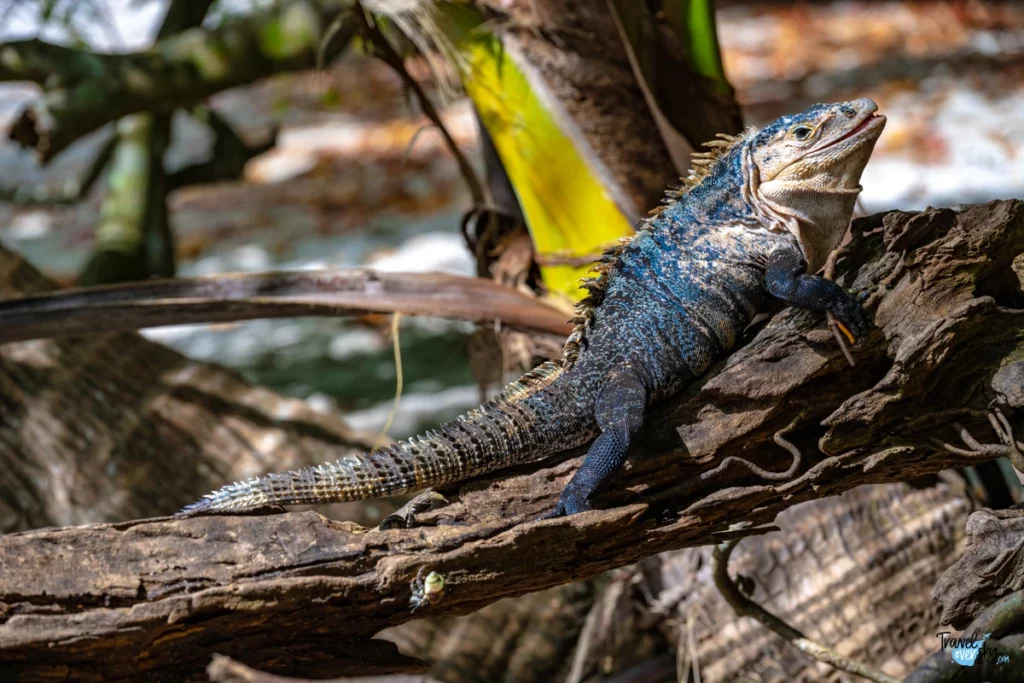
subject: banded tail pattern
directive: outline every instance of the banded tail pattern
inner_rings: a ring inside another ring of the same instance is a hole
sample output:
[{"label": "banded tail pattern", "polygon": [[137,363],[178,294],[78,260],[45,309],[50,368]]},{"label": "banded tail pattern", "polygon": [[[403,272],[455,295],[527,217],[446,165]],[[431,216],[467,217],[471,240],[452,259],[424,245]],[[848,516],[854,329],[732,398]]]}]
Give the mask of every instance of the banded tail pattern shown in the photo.
[{"label": "banded tail pattern", "polygon": [[282,473],[274,473],[225,486],[183,509],[181,513],[212,511],[240,511],[275,505],[316,504],[370,499],[410,492],[461,480],[548,455],[551,447],[539,438],[546,431],[540,423],[545,418],[529,398],[553,384],[564,372],[559,363],[548,361],[510,385],[495,399],[436,430],[370,453],[345,457],[337,461]]}]

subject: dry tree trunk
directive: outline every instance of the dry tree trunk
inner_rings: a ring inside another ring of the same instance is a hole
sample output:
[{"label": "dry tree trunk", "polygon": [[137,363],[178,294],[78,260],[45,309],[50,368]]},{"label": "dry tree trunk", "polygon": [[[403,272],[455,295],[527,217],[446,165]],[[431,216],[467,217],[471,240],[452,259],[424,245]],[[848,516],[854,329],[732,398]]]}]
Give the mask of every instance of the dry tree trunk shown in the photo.
[{"label": "dry tree trunk", "polygon": [[[662,201],[666,180],[685,174],[688,153],[683,155],[684,168],[677,168],[644,91],[655,100],[667,123],[692,149],[722,133],[739,133],[743,123],[732,91],[697,75],[686,57],[686,50],[663,19],[655,20],[651,8],[628,8],[645,24],[647,54],[635,57],[646,64],[651,72],[640,76],[631,62],[630,49],[616,22],[614,5],[607,0],[479,0],[479,4],[495,11],[502,19],[503,40],[520,52],[535,69],[583,139],[608,172],[622,195],[615,198],[634,221]],[[654,80],[641,85],[646,76]]]},{"label": "dry tree trunk", "polygon": [[[775,316],[758,334],[685,394],[654,411],[630,465],[596,501],[600,509],[573,517],[531,522],[553,504],[579,459],[515,470],[461,485],[453,504],[425,515],[426,528],[372,532],[351,523],[329,521],[311,512],[143,521],[0,536],[0,673],[34,681],[59,674],[76,680],[200,680],[213,653],[226,654],[258,668],[294,676],[335,676],[413,666],[371,635],[414,618],[466,614],[497,600],[579,580],[666,551],[760,533],[784,508],[867,484],[905,480],[993,457],[990,453],[940,452],[929,440],[955,418],[973,428],[985,423],[984,410],[997,399],[1019,432],[1022,418],[1014,397],[998,390],[1018,370],[1024,347],[1024,310],[1013,307],[1021,288],[1012,263],[1024,249],[1024,202],[1009,201],[915,213],[894,212],[854,222],[855,241],[836,269],[845,285],[871,291],[877,328],[856,353],[858,366],[850,369],[817,315],[789,310]],[[793,456],[771,442],[780,431],[804,452],[794,479],[764,483],[739,467],[710,482],[694,476],[724,456],[747,456],[767,470],[786,471]],[[413,615],[409,609],[410,583],[422,572],[438,572],[447,586],[444,597]]]},{"label": "dry tree trunk", "polygon": [[[731,572],[753,586],[753,599],[813,640],[893,676],[902,677],[938,646],[939,605],[930,599],[930,588],[962,552],[965,544],[964,527],[971,505],[967,498],[943,482],[923,488],[894,484],[859,488],[837,497],[803,503],[783,512],[776,521],[783,531],[742,541],[729,564]],[[647,605],[652,619],[660,623],[670,641],[678,644],[681,660],[692,662],[706,681],[746,680],[755,676],[766,683],[825,680],[833,670],[807,656],[753,619],[737,617],[715,586],[710,574],[711,548],[690,548],[642,562],[655,600]]]},{"label": "dry tree trunk", "polygon": [[505,39],[518,48],[539,72],[559,104],[579,129],[586,142],[625,194],[616,198],[633,221],[643,216],[649,207],[658,205],[663,195],[666,180],[678,175],[630,66],[626,52],[605,0],[587,0],[572,3],[556,0],[532,5],[543,9],[535,14],[529,3],[522,3],[520,22],[535,22],[535,26],[507,32]]}]

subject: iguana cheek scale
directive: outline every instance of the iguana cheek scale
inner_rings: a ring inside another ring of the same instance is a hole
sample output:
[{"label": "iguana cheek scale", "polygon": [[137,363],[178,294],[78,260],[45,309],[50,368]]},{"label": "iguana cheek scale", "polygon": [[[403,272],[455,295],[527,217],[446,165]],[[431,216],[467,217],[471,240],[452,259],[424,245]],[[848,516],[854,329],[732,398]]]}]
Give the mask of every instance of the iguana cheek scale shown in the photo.
[{"label": "iguana cheek scale", "polygon": [[224,486],[182,511],[240,511],[272,505],[339,502],[394,495],[451,483],[591,443],[586,456],[548,517],[590,510],[590,495],[620,466],[642,426],[648,406],[680,391],[731,350],[745,327],[773,296],[796,308],[831,311],[857,340],[868,332],[858,301],[832,281],[814,275],[844,237],[860,187],[859,179],[886,121],[869,98],[849,102],[814,106],[799,115],[784,116],[765,128],[707,143],[711,151],[695,156],[691,173],[635,235],[607,251],[595,267],[596,277],[585,283],[590,295],[577,307],[576,326],[565,347],[562,363],[546,362],[507,387],[499,397],[438,429],[374,452],[296,471],[270,475]]}]

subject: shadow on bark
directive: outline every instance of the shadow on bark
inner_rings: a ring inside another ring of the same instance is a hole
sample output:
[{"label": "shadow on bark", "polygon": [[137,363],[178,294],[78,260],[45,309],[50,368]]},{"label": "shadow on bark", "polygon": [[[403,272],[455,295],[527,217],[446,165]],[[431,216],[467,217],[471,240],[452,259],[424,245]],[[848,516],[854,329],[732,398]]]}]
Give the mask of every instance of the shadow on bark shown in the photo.
[{"label": "shadow on bark", "polygon": [[[322,678],[414,666],[371,636],[413,618],[467,614],[498,600],[584,579],[662,552],[765,532],[781,510],[866,484],[905,480],[992,458],[992,454],[940,451],[928,438],[955,439],[954,419],[981,434],[990,404],[996,400],[1020,434],[1020,404],[997,388],[1024,351],[1024,310],[999,305],[1001,287],[1020,288],[1012,263],[1024,249],[1024,204],[1014,201],[915,213],[893,212],[855,221],[855,240],[838,261],[839,280],[848,287],[869,293],[877,328],[855,353],[858,365],[851,369],[817,315],[787,310],[773,317],[753,338],[685,394],[653,411],[643,440],[628,466],[596,501],[601,509],[564,519],[532,521],[552,506],[578,461],[578,455],[461,484],[451,505],[425,514],[422,529],[375,531],[308,512],[261,515],[159,519],[12,534],[0,539],[0,673],[31,680],[58,675],[80,680],[200,679],[215,652],[275,674]],[[745,469],[731,469],[697,489],[685,483],[726,456],[744,456],[770,472],[787,470],[793,456],[773,443],[773,435],[792,425],[787,438],[803,451],[803,465],[792,480],[764,483]],[[438,573],[445,583],[444,597],[412,615],[409,585],[421,571]]]}]

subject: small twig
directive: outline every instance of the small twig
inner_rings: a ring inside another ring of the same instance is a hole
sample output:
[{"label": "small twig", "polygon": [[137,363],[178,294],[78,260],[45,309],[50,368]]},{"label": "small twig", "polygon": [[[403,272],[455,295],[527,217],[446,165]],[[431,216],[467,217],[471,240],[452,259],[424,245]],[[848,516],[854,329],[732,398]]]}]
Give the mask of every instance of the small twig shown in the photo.
[{"label": "small twig", "polygon": [[856,365],[855,361],[851,353],[841,330],[840,324],[831,311],[826,311],[826,317],[831,331],[846,359],[852,368]]},{"label": "small twig", "polygon": [[842,656],[821,644],[809,639],[801,632],[765,609],[743,594],[728,574],[728,561],[739,540],[730,540],[717,545],[712,553],[713,575],[716,586],[724,598],[739,616],[753,618],[786,640],[790,641],[796,648],[837,669],[880,683],[899,683],[898,680],[872,668],[866,664]]},{"label": "small twig", "polygon": [[694,630],[694,621],[692,611],[687,614],[687,646],[692,658],[691,661],[691,669],[695,683],[701,683],[700,666]]},{"label": "small twig", "polygon": [[601,252],[580,255],[565,251],[561,252],[539,252],[535,254],[535,261],[542,266],[564,266],[581,267],[593,264],[601,257]]},{"label": "small twig", "polygon": [[348,10],[337,15],[328,27],[318,46],[316,55],[315,68],[318,73],[325,71],[327,59],[327,49],[330,43],[341,31],[348,17],[345,15],[354,10]]},{"label": "small twig", "polygon": [[796,417],[783,429],[774,434],[773,439],[775,443],[789,452],[793,457],[791,464],[785,471],[779,472],[767,470],[745,459],[735,456],[729,456],[723,459],[716,467],[705,471],[675,487],[669,489],[651,497],[651,502],[656,503],[662,500],[688,495],[705,483],[721,474],[732,465],[740,465],[764,480],[772,482],[780,482],[790,480],[799,469],[802,462],[802,454],[796,446],[784,438],[784,434],[789,433],[803,416],[803,412]]},{"label": "small twig", "polygon": [[988,458],[1007,457],[1018,471],[1024,471],[1024,444],[1016,440],[1010,423],[998,408],[995,408],[986,414],[1000,442],[999,444],[984,444],[975,439],[968,429],[958,422],[953,422],[953,426],[963,442],[968,448],[959,447],[930,436],[927,440],[939,449],[959,456]]},{"label": "small twig", "polygon": [[392,68],[416,97],[424,114],[438,128],[455,159],[466,182],[475,207],[486,207],[487,200],[483,185],[469,162],[441,120],[438,112],[418,81],[405,68],[404,61],[368,13],[357,4],[355,13],[361,25],[362,30],[378,57]]},{"label": "small twig", "polygon": [[400,343],[400,325],[401,313],[396,312],[392,314],[391,328],[390,332],[392,340],[396,377],[395,399],[391,410],[378,438],[378,443],[385,445],[391,443],[388,433],[399,409],[403,388],[403,370]]},{"label": "small twig", "polygon": [[[359,20],[365,37],[373,48],[377,56],[394,70],[417,99],[424,114],[439,131],[458,165],[469,190],[473,206],[463,217],[460,228],[468,246],[475,252],[478,268],[478,276],[487,276],[486,260],[478,248],[487,241],[480,239],[481,233],[477,232],[475,238],[470,237],[468,226],[469,220],[478,220],[480,216],[486,216],[488,228],[493,229],[497,218],[484,185],[442,121],[436,108],[420,84],[406,69],[403,59],[377,25],[376,20],[357,3],[354,11]],[[422,131],[421,127],[410,142],[406,154]]]},{"label": "small twig", "polygon": [[1007,456],[1015,468],[1020,472],[1024,472],[1024,444],[1016,440],[1013,431],[1012,427],[1009,421],[998,408],[994,408],[987,416],[1001,442],[1009,448],[1010,452]]},{"label": "small twig", "polygon": [[[826,318],[830,329],[840,349],[851,367],[856,365],[855,361],[847,345],[839,322],[831,311],[826,311]],[[824,277],[830,280],[834,280],[834,272],[840,249],[836,249],[828,257],[824,270]]]}]

